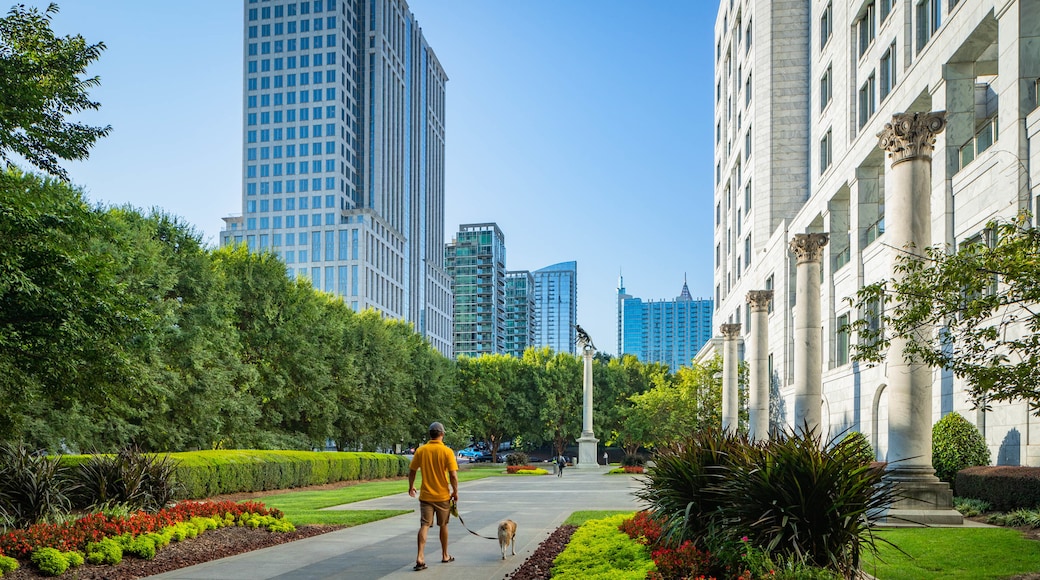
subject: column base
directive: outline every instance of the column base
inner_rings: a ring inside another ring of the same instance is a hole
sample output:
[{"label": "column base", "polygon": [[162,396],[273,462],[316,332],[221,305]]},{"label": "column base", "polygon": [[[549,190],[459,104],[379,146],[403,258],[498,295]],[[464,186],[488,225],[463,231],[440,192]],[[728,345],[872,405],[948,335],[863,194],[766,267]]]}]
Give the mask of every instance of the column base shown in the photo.
[{"label": "column base", "polygon": [[598,458],[598,439],[595,438],[593,432],[589,431],[583,431],[582,436],[578,439],[579,447],[578,461],[575,467],[581,469],[594,469],[599,467]]},{"label": "column base", "polygon": [[883,525],[930,526],[940,525],[947,526],[963,526],[963,515],[953,508],[952,491],[948,483],[940,481],[934,474],[934,469],[923,467],[900,467],[892,470],[885,475],[885,480],[893,483],[897,499],[878,521]]}]

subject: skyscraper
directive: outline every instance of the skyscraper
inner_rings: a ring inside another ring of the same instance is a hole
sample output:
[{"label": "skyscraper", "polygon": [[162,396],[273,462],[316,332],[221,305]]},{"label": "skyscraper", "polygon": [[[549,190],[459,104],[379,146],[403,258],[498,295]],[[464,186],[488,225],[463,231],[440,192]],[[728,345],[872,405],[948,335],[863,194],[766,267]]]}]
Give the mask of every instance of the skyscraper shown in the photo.
[{"label": "skyscraper", "polygon": [[712,337],[712,301],[708,299],[693,300],[685,280],[679,296],[673,300],[645,301],[627,294],[623,284],[623,279],[619,278],[618,297],[618,356],[631,353],[644,363],[656,362],[666,364],[673,370],[681,366],[689,366],[700,348]]},{"label": "skyscraper", "polygon": [[535,314],[534,277],[528,270],[506,272],[505,299],[505,353],[519,358],[528,347],[534,346],[536,325]]},{"label": "skyscraper", "polygon": [[506,315],[505,307],[506,259],[504,235],[495,223],[461,224],[458,233],[444,249],[447,273],[454,282],[454,355],[478,356],[482,354],[505,353]]},{"label": "skyscraper", "polygon": [[575,342],[576,338],[575,325],[577,321],[577,294],[576,290],[577,266],[575,260],[556,264],[534,271],[536,323],[535,346],[547,346],[558,352],[576,353]]},{"label": "skyscraper", "polygon": [[404,0],[365,2],[357,0],[244,0],[243,184],[241,216],[227,217],[220,244],[245,244],[253,251],[273,251],[285,262],[289,276],[307,277],[315,288],[341,296],[354,310],[373,308],[390,317],[407,320],[441,352],[451,357],[451,288],[443,262],[444,216],[444,108],[446,75]]}]

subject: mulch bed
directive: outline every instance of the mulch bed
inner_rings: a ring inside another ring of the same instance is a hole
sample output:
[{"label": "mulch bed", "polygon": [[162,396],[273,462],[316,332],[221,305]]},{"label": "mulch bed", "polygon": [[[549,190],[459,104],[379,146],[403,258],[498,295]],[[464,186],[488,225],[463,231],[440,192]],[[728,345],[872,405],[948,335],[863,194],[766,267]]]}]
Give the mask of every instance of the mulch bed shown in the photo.
[{"label": "mulch bed", "polygon": [[558,528],[546,538],[516,571],[506,575],[506,580],[548,580],[551,576],[551,572],[554,560],[566,547],[578,526],[566,525]]},{"label": "mulch bed", "polygon": [[[116,566],[86,564],[65,574],[74,574],[79,580],[128,580],[146,577],[217,559],[326,533],[343,528],[343,526],[302,526],[294,532],[282,533],[273,533],[265,530],[242,527],[228,527],[209,531],[193,539],[180,542],[174,542],[159,550],[153,560],[143,560],[127,556]],[[29,563],[22,562],[22,566],[15,572],[3,575],[4,580],[19,579],[51,578],[38,573]]]}]

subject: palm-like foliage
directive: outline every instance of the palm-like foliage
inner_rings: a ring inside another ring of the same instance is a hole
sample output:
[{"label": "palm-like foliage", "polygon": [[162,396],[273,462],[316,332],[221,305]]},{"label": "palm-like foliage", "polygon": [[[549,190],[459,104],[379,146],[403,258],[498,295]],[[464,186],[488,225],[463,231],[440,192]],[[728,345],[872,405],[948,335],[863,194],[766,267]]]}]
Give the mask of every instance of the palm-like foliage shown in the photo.
[{"label": "palm-like foliage", "polygon": [[658,454],[655,468],[651,470],[645,488],[638,493],[664,525],[663,541],[671,544],[689,540],[716,552],[740,551],[743,537],[755,547],[777,557],[828,568],[848,576],[858,568],[862,549],[875,550],[874,521],[895,498],[891,486],[882,480],[883,472],[870,464],[857,437],[825,442],[812,430],[803,436],[789,430],[769,442],[756,444],[744,437],[712,430],[696,434],[680,446]]},{"label": "palm-like foliage", "polygon": [[22,527],[44,520],[51,519],[67,513],[70,507],[70,501],[66,494],[68,486],[66,479],[68,469],[60,463],[58,458],[32,453],[24,445],[8,444],[0,445],[0,512],[4,517],[0,522],[3,526]]}]

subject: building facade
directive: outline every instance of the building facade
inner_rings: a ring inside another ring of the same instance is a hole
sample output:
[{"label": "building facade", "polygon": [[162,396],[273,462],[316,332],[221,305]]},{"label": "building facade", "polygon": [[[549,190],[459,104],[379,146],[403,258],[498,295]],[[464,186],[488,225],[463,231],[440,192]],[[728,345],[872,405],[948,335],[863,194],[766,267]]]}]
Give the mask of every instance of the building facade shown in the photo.
[{"label": "building facade", "polygon": [[[887,366],[866,366],[851,361],[850,348],[859,338],[845,329],[848,323],[869,316],[849,305],[859,288],[889,278],[894,254],[885,237],[886,189],[891,194],[892,162],[879,146],[878,135],[897,113],[945,111],[946,129],[937,134],[931,161],[931,190],[914,194],[931,196],[931,243],[955,251],[963,242],[984,237],[989,220],[1014,218],[1021,210],[1036,213],[1040,191],[1040,117],[1036,99],[1040,69],[1040,0],[814,0],[810,2],[775,0],[721,0],[715,28],[715,109],[714,268],[716,325],[741,324],[739,341],[748,342],[751,313],[748,292],[772,289],[765,326],[768,373],[777,410],[772,421],[791,423],[795,359],[796,258],[789,249],[795,234],[827,234],[821,253],[819,344],[822,352],[822,429],[830,437],[851,428],[868,436],[879,459],[889,458]],[[934,422],[949,412],[958,411],[981,429],[998,464],[1040,465],[1040,422],[1030,415],[1027,403],[994,403],[987,409],[975,409],[961,380],[942,370],[933,370],[931,409]],[[699,356],[710,356],[718,343],[713,339]]]},{"label": "building facade", "polygon": [[576,354],[577,294],[577,263],[573,261],[559,263],[537,270],[533,273],[535,286],[535,308],[536,328],[534,345],[538,347],[550,347],[553,351]]},{"label": "building facade", "polygon": [[220,244],[245,244],[253,251],[273,251],[285,262],[289,276],[308,278],[315,288],[340,296],[355,310],[373,308],[387,316],[407,320],[443,354],[452,356],[450,283],[444,267],[444,108],[446,75],[404,0],[365,2],[357,0],[244,0],[243,183],[241,215],[225,218]]},{"label": "building facade", "polygon": [[521,357],[524,351],[535,344],[535,331],[536,327],[535,312],[535,284],[533,275],[527,270],[506,272],[505,297],[505,353],[517,357]]},{"label": "building facade", "polygon": [[617,350],[618,356],[629,354],[636,356],[641,362],[666,364],[673,370],[683,366],[690,366],[695,356],[712,336],[712,301],[708,299],[693,300],[685,280],[679,296],[672,300],[645,301],[627,294],[624,287],[623,278],[619,278],[617,301],[618,321]]},{"label": "building facade", "polygon": [[479,356],[483,354],[500,354],[505,352],[506,336],[506,257],[504,235],[495,223],[461,224],[458,232],[451,242],[445,246],[445,261],[449,278],[454,282],[454,331],[453,335],[455,355]]}]

